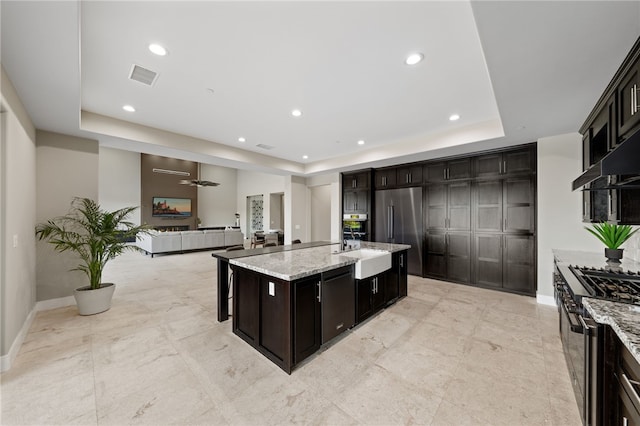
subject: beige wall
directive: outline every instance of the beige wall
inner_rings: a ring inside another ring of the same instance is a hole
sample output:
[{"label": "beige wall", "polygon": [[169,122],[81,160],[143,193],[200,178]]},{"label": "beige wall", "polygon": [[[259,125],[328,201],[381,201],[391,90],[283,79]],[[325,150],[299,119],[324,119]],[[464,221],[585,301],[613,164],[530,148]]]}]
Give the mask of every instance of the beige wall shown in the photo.
[{"label": "beige wall", "polygon": [[9,368],[18,351],[26,332],[25,324],[29,323],[36,300],[36,276],[35,272],[36,256],[34,228],[35,224],[36,196],[35,170],[36,162],[35,129],[5,71],[0,66],[0,235],[0,371]]},{"label": "beige wall", "polygon": [[201,226],[226,226],[235,225],[235,212],[242,213],[237,210],[237,170],[235,169],[205,164],[201,164],[200,177],[201,179],[219,183],[219,186],[198,188],[198,216],[201,221]]},{"label": "beige wall", "polygon": [[[74,197],[85,197],[98,200],[99,158],[98,141],[38,130],[36,138],[37,144],[36,154],[37,164],[36,182],[37,188],[36,219],[38,223],[67,213]],[[75,288],[87,285],[87,276],[80,272],[69,270],[77,266],[78,258],[70,253],[56,253],[47,242],[38,242],[36,260],[37,300],[48,300],[72,295]]]},{"label": "beige wall", "polygon": [[310,187],[311,237],[311,241],[331,241],[331,221],[332,217],[331,212],[331,185],[320,185],[318,186]]},{"label": "beige wall", "polygon": [[[104,210],[112,211],[126,207],[133,206],[141,207],[141,175],[140,177],[141,154],[134,152],[102,147],[99,147],[99,204]],[[128,218],[138,226],[141,222],[141,209],[139,208]]]},{"label": "beige wall", "polygon": [[538,156],[537,184],[538,192],[538,225],[537,229],[538,239],[538,295],[544,297],[553,297],[553,260],[552,249],[560,249],[590,251],[601,251],[602,247],[596,239],[583,229],[582,216],[582,193],[578,191],[572,192],[571,187],[571,182],[582,173],[582,153],[581,136],[577,133],[573,133],[539,139],[537,144]]}]

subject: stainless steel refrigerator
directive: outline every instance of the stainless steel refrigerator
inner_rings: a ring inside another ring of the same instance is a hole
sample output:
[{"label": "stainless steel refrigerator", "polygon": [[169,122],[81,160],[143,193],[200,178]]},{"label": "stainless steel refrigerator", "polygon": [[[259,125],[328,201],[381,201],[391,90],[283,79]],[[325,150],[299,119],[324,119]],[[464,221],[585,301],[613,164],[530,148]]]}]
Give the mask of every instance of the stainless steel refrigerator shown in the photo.
[{"label": "stainless steel refrigerator", "polygon": [[422,207],[422,187],[408,188],[375,191],[375,241],[411,245],[408,254],[408,274],[422,276],[422,250],[423,230]]}]

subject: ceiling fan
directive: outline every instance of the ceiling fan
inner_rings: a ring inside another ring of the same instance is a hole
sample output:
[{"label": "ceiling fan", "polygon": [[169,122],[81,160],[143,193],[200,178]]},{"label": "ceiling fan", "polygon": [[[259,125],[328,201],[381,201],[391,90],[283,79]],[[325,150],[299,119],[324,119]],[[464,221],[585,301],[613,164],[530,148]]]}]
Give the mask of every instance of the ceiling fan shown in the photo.
[{"label": "ceiling fan", "polygon": [[195,186],[200,187],[219,186],[220,184],[218,183],[206,180],[192,179],[194,180],[181,180],[179,183],[183,185]]},{"label": "ceiling fan", "polygon": [[198,178],[196,179],[186,179],[180,180],[179,184],[185,185],[201,187],[208,187],[219,186],[220,184],[218,183],[206,180],[201,180],[200,177],[201,165],[202,164],[198,163]]}]

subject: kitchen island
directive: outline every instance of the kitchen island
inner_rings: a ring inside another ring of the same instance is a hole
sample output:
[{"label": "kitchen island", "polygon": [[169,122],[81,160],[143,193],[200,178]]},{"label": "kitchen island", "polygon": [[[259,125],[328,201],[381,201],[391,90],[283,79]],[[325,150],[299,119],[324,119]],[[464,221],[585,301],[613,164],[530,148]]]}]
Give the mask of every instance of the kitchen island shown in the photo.
[{"label": "kitchen island", "polygon": [[301,248],[284,246],[278,251],[260,254],[248,250],[244,257],[241,251],[228,260],[233,272],[233,332],[289,374],[296,365],[319,349],[321,345],[406,295],[407,291],[407,279],[406,256],[409,245],[363,242],[360,250],[343,251],[340,244],[320,244]]}]

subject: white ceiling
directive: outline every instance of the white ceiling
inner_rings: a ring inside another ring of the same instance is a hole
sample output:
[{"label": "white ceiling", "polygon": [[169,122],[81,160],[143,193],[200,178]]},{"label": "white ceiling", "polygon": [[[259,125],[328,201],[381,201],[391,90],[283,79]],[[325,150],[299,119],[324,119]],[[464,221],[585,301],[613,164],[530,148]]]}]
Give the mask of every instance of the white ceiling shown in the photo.
[{"label": "white ceiling", "polygon": [[[537,2],[511,1],[387,2],[152,2],[17,2],[3,0],[0,6],[2,29],[2,63],[37,128],[99,139],[102,145],[172,156],[221,165],[285,173],[310,174],[411,161],[533,141],[541,137],[577,131],[640,32],[640,1]],[[133,63],[160,73],[152,88],[127,78]],[[150,42],[162,43],[170,52],[165,58],[153,55],[146,49]],[[423,52],[425,60],[413,68],[402,63],[412,51]],[[129,114],[121,109],[124,104],[134,105],[138,111]],[[299,119],[289,115],[294,107],[304,111]],[[447,118],[455,112],[463,118],[453,123]],[[256,143],[274,146],[270,151],[257,148]]]}]

